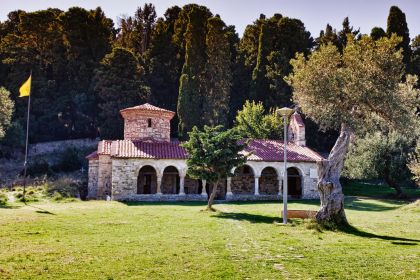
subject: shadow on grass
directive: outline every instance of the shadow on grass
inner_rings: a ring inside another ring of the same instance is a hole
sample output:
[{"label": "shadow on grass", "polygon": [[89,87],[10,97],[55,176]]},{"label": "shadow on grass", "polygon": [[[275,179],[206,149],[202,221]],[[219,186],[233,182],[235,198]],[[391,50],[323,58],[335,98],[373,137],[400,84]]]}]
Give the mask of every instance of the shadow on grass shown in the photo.
[{"label": "shadow on grass", "polygon": [[25,205],[28,207],[34,208],[39,210],[35,210],[35,212],[41,214],[56,215],[56,214],[46,210],[42,208],[27,204]]},{"label": "shadow on grass", "polygon": [[391,243],[393,244],[400,245],[417,245],[420,241],[420,240],[407,238],[397,237],[392,236],[380,235],[363,231],[353,226],[350,225],[339,229],[341,231],[345,233],[365,238],[372,238],[390,241],[395,241]]},{"label": "shadow on grass", "polygon": [[127,206],[189,206],[206,206],[208,202],[204,201],[192,201],[194,202],[188,201],[190,202],[182,201],[143,201],[139,202],[127,201],[121,201],[119,202]]},{"label": "shadow on grass", "polygon": [[21,207],[19,206],[11,205],[5,204],[7,205],[0,204],[0,209],[16,209]]},{"label": "shadow on grass", "polygon": [[269,224],[281,222],[283,220],[279,217],[276,217],[260,215],[254,214],[244,213],[224,212],[218,212],[218,213],[212,216],[213,217],[224,219],[230,219],[242,221],[248,221],[252,223],[265,223]]}]

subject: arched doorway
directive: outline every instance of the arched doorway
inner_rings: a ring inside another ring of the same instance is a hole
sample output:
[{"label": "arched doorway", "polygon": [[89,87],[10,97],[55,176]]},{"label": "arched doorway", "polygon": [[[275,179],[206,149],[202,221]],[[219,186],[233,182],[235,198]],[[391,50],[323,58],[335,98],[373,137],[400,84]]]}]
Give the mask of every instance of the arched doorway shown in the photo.
[{"label": "arched doorway", "polygon": [[231,189],[233,194],[254,194],[255,184],[254,172],[252,168],[248,165],[242,165],[244,166],[237,167],[234,172],[234,175],[231,180]]},{"label": "arched doorway", "polygon": [[279,183],[277,174],[276,170],[272,167],[267,167],[262,170],[259,183],[259,188],[260,194],[275,195],[277,195],[279,191]]},{"label": "arched doorway", "polygon": [[142,167],[139,171],[137,183],[137,194],[155,194],[157,189],[157,178],[156,171],[152,166],[148,165]]},{"label": "arched doorway", "polygon": [[161,191],[164,194],[177,194],[179,193],[180,185],[180,180],[179,173],[177,168],[173,166],[169,166],[164,169],[162,178]]},{"label": "arched doorway", "polygon": [[299,172],[296,168],[292,167],[291,167],[287,169],[288,181],[288,195],[292,196],[293,197],[300,198],[302,194],[302,180]]}]

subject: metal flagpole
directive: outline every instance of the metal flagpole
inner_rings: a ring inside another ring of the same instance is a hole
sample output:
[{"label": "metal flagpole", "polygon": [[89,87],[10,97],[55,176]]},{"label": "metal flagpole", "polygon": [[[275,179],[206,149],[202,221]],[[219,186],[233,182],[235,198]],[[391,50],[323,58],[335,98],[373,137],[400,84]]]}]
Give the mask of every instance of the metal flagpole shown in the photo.
[{"label": "metal flagpole", "polygon": [[283,224],[287,224],[287,202],[288,188],[287,184],[288,179],[287,172],[287,140],[288,142],[287,135],[287,126],[288,116],[284,115],[284,149],[283,154],[284,152],[284,157],[283,161],[284,161],[283,181],[283,207],[284,205],[283,214]]},{"label": "metal flagpole", "polygon": [[[27,113],[27,120],[26,135],[25,154],[24,166],[23,191],[23,201],[26,205],[26,200],[25,196],[26,192],[26,180],[27,166],[28,148],[28,143],[29,127],[29,123],[30,117],[29,119],[30,113],[31,94],[31,92],[29,92],[28,104]],[[31,69],[30,76],[31,77],[32,75],[32,71]]]}]

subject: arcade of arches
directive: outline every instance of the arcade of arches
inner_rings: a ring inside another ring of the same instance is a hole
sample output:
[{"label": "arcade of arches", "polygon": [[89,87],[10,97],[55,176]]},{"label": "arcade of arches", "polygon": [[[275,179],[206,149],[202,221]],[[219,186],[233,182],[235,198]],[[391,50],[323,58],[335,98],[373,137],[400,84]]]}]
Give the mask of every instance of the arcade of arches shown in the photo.
[{"label": "arcade of arches", "polygon": [[[177,168],[173,166],[167,166],[160,176],[154,167],[150,165],[145,165],[139,171],[137,181],[137,194],[196,194],[206,196],[211,192],[212,187],[203,180],[196,180],[186,176],[182,176]],[[221,183],[218,190],[217,199],[224,199],[226,195],[277,195],[282,193],[282,182],[277,170],[269,166],[262,169],[258,177],[252,167],[248,165],[244,165],[234,169],[234,176]],[[288,195],[298,198],[302,196],[302,178],[297,168],[291,167],[287,169],[288,179]]]}]

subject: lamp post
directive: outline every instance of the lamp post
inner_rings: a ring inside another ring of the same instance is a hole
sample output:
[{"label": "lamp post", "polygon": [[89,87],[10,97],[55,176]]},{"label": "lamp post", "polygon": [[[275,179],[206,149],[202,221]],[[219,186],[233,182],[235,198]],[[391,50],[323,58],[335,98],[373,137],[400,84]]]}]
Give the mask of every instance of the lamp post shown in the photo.
[{"label": "lamp post", "polygon": [[287,224],[287,196],[288,194],[287,177],[287,127],[289,118],[294,111],[295,110],[285,107],[282,108],[277,110],[277,114],[278,113],[283,116],[284,128],[284,157],[283,161],[284,161],[283,182],[283,224]]}]

